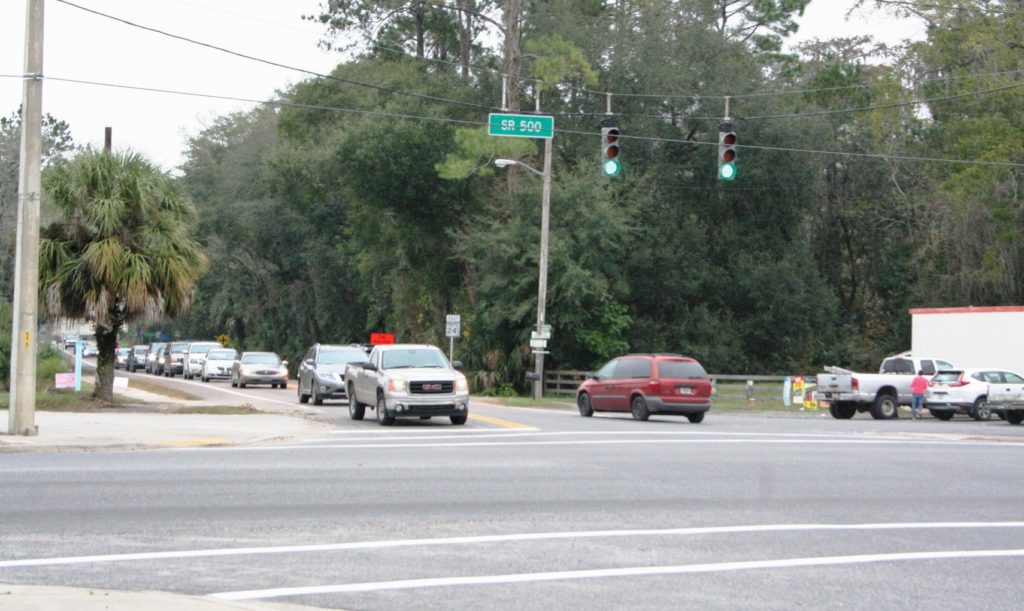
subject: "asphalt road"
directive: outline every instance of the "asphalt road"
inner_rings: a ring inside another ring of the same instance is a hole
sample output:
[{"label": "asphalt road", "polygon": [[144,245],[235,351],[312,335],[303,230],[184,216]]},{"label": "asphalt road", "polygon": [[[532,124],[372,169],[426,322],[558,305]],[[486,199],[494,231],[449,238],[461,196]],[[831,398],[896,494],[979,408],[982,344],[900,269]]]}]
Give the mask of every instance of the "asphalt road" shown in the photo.
[{"label": "asphalt road", "polygon": [[[645,424],[609,414],[585,419],[570,411],[514,409],[473,402],[471,422],[459,428],[438,420],[405,422],[392,428],[349,420],[344,403],[319,409],[339,424],[327,437],[292,446],[72,454],[0,454],[0,505],[3,509],[0,582],[171,591],[230,599],[278,601],[347,609],[556,608],[630,609],[705,608],[1012,608],[1024,599],[1024,429],[996,421],[839,421],[821,417],[710,414],[699,426],[674,418],[655,418]],[[244,389],[252,397],[294,403],[294,390]]]}]

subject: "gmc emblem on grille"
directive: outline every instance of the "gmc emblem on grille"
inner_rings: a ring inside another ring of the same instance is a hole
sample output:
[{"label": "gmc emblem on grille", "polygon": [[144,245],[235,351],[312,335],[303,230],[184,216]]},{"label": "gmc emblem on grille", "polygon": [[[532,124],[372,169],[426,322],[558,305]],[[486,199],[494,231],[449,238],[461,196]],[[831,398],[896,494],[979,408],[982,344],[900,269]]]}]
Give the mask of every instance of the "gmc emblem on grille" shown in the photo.
[{"label": "gmc emblem on grille", "polygon": [[440,383],[424,383],[421,388],[425,391],[441,391],[443,387]]}]

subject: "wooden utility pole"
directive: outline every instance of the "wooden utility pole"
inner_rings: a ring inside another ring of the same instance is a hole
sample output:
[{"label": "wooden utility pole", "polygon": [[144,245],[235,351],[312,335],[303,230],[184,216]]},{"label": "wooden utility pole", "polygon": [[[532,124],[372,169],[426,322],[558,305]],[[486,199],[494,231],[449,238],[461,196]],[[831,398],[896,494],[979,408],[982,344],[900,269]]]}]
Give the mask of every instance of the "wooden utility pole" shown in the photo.
[{"label": "wooden utility pole", "polygon": [[42,80],[44,0],[27,0],[25,48],[17,224],[17,241],[14,296],[15,308],[12,333],[11,385],[8,434],[33,436],[39,433],[34,421],[36,381],[37,330],[39,325],[38,305],[39,236],[42,147]]}]

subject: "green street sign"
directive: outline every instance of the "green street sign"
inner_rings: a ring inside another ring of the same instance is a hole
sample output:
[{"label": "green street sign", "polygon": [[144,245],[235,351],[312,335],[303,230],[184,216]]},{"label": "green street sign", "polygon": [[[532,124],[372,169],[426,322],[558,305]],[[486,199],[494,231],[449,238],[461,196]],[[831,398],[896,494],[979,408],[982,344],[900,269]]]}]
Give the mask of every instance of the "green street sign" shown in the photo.
[{"label": "green street sign", "polygon": [[492,136],[501,136],[531,138],[552,138],[554,131],[554,116],[508,114],[490,113],[489,118],[488,134]]}]

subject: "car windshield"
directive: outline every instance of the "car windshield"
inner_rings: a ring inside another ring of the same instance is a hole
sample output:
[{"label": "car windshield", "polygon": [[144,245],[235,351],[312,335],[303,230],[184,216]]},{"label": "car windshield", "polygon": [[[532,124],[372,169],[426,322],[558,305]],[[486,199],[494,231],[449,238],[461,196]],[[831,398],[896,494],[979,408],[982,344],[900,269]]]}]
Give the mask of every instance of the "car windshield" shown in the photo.
[{"label": "car windshield", "polygon": [[208,360],[234,360],[236,357],[236,351],[232,349],[228,350],[211,350],[208,354]]},{"label": "car windshield", "polygon": [[265,353],[261,354],[249,354],[243,355],[241,362],[245,364],[265,364],[278,365],[280,361],[279,357],[274,354]]},{"label": "car windshield", "polygon": [[219,347],[219,345],[205,345],[199,344],[201,345],[193,345],[190,349],[190,353],[194,355],[200,355],[207,354],[210,350],[215,349]]},{"label": "car windshield", "polygon": [[448,364],[443,354],[437,348],[422,348],[420,349],[402,349],[385,351],[382,356],[382,369],[405,368],[447,368]]},{"label": "car windshield", "polygon": [[931,381],[943,383],[955,382],[959,380],[961,373],[960,371],[941,371],[935,375]]},{"label": "car windshield", "polygon": [[123,348],[121,349],[117,349],[116,351],[116,355],[119,356],[125,356],[128,354],[129,350],[127,348]]},{"label": "car windshield", "polygon": [[186,341],[185,343],[177,343],[171,344],[169,351],[172,352],[183,352],[187,351],[189,345]]},{"label": "car windshield", "polygon": [[318,357],[319,364],[339,364],[362,363],[367,362],[367,354],[360,348],[347,348],[345,349],[340,349],[322,350]]},{"label": "car windshield", "polygon": [[700,364],[694,361],[672,360],[660,361],[658,364],[658,370],[660,378],[677,379],[707,379],[707,373]]}]

